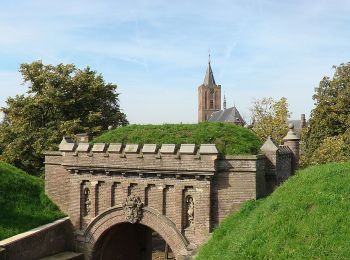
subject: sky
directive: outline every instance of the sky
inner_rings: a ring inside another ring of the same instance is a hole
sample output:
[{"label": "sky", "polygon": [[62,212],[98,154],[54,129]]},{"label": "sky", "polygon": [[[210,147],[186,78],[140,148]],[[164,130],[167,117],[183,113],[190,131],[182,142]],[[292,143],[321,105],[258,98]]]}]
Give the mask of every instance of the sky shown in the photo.
[{"label": "sky", "polygon": [[117,84],[121,109],[125,112],[130,123],[142,124],[177,123],[197,123],[197,88],[203,82],[210,49],[212,67],[216,83],[222,85],[222,91],[226,95],[228,107],[235,105],[245,119],[249,121],[252,102],[263,97],[287,98],[292,117],[298,119],[301,113],[309,114],[314,105],[312,98],[315,89],[323,76],[332,76],[334,72],[331,66],[350,61],[350,1],[300,0],[241,0],[191,1],[187,0],[117,1],[62,0],[58,1],[10,1],[0,0],[0,106],[6,106],[6,98],[27,92],[18,69],[20,64],[40,60],[45,64],[73,63],[80,68],[88,66],[104,76],[106,82]]}]

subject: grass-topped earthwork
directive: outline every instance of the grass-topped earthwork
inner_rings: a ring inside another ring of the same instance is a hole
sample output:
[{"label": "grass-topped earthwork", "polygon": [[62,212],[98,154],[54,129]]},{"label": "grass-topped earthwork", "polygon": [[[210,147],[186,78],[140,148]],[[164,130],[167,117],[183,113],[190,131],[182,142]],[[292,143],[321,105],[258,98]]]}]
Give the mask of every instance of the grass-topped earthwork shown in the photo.
[{"label": "grass-topped earthwork", "polygon": [[350,162],[345,163],[334,163],[306,168],[289,179],[270,196],[261,200],[247,202],[239,212],[230,216],[214,231],[213,235],[207,244],[203,246],[199,252],[197,259],[231,259],[349,259],[350,245]]},{"label": "grass-topped earthwork", "polygon": [[44,183],[42,179],[30,175],[15,167],[0,161],[0,240],[4,239],[17,234],[51,222],[64,216],[54,204],[49,200],[44,191]]},{"label": "grass-topped earthwork", "polygon": [[143,144],[147,143],[164,144],[215,144],[220,152],[227,155],[250,154],[257,154],[261,146],[261,142],[255,134],[250,130],[240,126],[224,123],[201,123],[199,124],[175,124],[153,125],[130,125],[109,131],[94,139],[93,142],[98,143],[134,143]]}]

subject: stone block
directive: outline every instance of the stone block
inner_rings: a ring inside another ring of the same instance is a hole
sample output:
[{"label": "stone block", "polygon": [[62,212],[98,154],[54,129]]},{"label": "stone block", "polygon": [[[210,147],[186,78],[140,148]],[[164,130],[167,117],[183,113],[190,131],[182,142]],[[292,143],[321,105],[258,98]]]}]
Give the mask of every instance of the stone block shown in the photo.
[{"label": "stone block", "polygon": [[96,143],[94,144],[93,145],[93,146],[91,150],[93,152],[103,152],[101,153],[105,152],[106,148],[106,144],[104,143]]},{"label": "stone block", "polygon": [[139,144],[126,144],[124,151],[126,153],[138,153],[139,151]]},{"label": "stone block", "polygon": [[120,153],[122,148],[122,144],[120,143],[111,143],[109,146],[107,151],[110,153]]},{"label": "stone block", "polygon": [[142,149],[142,153],[156,153],[157,149],[157,145],[155,144],[144,144]]},{"label": "stone block", "polygon": [[76,144],[74,143],[61,143],[59,146],[59,151],[66,152],[71,152],[75,150],[76,146]]},{"label": "stone block", "polygon": [[218,154],[218,151],[215,145],[216,144],[201,144],[199,151],[200,154]]},{"label": "stone block", "polygon": [[89,152],[90,148],[91,148],[91,144],[87,143],[79,143],[77,148],[76,151],[79,152]]},{"label": "stone block", "polygon": [[179,152],[181,153],[179,154],[194,154],[196,149],[196,148],[195,144],[181,144]]},{"label": "stone block", "polygon": [[160,152],[166,154],[173,154],[175,153],[176,145],[174,144],[163,144],[161,147]]}]

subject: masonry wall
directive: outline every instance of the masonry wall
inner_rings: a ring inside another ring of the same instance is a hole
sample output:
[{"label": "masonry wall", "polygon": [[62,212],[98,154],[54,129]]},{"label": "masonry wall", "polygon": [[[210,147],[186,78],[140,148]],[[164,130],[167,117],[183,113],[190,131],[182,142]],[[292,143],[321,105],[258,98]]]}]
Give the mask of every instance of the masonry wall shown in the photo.
[{"label": "masonry wall", "polygon": [[285,147],[281,146],[277,151],[267,154],[267,158],[265,168],[266,190],[266,195],[271,194],[274,190],[277,187],[283,182],[289,178],[293,173],[293,155],[291,151]]},{"label": "masonry wall", "polygon": [[68,218],[66,218],[55,222],[29,231],[4,240],[0,241],[0,260],[22,260],[24,259],[29,260],[41,258],[56,254],[60,252],[72,249],[72,228]]},{"label": "masonry wall", "polygon": [[47,152],[45,158],[45,192],[55,204],[59,206],[59,207],[64,213],[68,214],[70,185],[69,186],[70,178],[68,171],[62,166],[62,152]]},{"label": "masonry wall", "polygon": [[218,161],[218,172],[213,179],[211,196],[212,200],[212,225],[215,226],[218,224],[228,215],[239,210],[243,202],[261,197],[265,195],[265,156],[249,156],[226,156],[226,158]]},{"label": "masonry wall", "polygon": [[[75,144],[67,142],[60,144],[61,152],[46,153],[46,191],[49,196],[62,210],[68,214],[75,230],[81,235],[93,219],[112,207],[121,207],[131,193],[140,198],[144,205],[170,220],[184,237],[192,246],[197,247],[207,240],[214,227],[220,223],[226,216],[238,210],[244,202],[266,196],[280,183],[291,175],[291,155],[289,150],[283,147],[274,156],[256,155],[232,156],[220,157],[214,145],[203,145],[199,147],[189,144],[185,144],[178,147],[171,144],[158,147],[152,144],[146,144],[142,147],[136,144],[124,146],[120,144],[93,144],[83,143]],[[194,216],[193,221],[189,218],[191,199],[194,206]]]}]

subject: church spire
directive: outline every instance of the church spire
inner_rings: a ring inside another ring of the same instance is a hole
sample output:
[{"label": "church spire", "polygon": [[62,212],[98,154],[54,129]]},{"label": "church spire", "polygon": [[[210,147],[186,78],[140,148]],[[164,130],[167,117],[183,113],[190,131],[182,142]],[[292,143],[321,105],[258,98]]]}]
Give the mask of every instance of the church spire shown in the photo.
[{"label": "church spire", "polygon": [[205,86],[216,85],[212,70],[211,65],[210,54],[209,52],[208,66],[206,72],[205,78],[204,79],[204,83],[203,83]]},{"label": "church spire", "polygon": [[223,109],[224,110],[226,110],[226,97],[224,93]]}]

